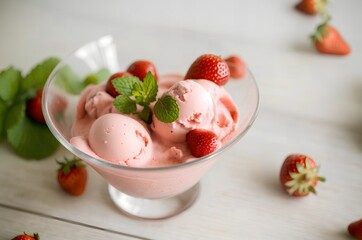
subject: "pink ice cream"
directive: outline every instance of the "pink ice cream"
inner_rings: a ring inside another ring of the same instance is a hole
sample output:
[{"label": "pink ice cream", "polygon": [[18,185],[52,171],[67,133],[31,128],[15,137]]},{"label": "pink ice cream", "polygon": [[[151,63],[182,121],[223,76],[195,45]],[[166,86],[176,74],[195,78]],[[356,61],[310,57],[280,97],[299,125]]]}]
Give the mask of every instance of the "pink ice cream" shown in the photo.
[{"label": "pink ice cream", "polygon": [[72,129],[73,136],[69,141],[74,146],[94,157],[112,163],[126,166],[147,168],[168,166],[191,161],[195,159],[191,154],[186,142],[186,135],[190,130],[198,128],[214,131],[218,136],[221,143],[234,131],[238,120],[237,109],[230,96],[223,88],[208,80],[183,80],[181,75],[166,75],[158,80],[159,90],[158,97],[168,95],[175,99],[179,106],[180,111],[179,118],[170,124],[159,121],[154,115],[152,124],[148,125],[135,115],[129,115],[121,114],[113,105],[113,99],[105,90],[105,84],[89,86],[83,93],[78,103],[77,110],[77,117]]},{"label": "pink ice cream", "polygon": [[151,127],[154,132],[162,139],[176,143],[182,142],[186,142],[186,134],[191,130],[198,128],[207,129],[215,132],[221,141],[235,129],[235,125],[237,121],[237,108],[226,91],[214,83],[208,80],[180,80],[174,84],[171,88],[163,93],[163,95],[169,95],[177,101],[180,109],[180,114],[178,119],[171,123],[165,123],[157,119],[157,117],[153,116],[153,123]]}]

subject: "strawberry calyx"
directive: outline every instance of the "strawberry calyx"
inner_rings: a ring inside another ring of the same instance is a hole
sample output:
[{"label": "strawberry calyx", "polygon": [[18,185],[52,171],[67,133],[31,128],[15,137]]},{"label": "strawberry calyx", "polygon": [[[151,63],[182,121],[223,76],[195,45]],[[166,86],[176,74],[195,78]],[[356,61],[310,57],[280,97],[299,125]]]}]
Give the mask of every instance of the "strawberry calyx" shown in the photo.
[{"label": "strawberry calyx", "polygon": [[316,32],[311,36],[312,41],[315,42],[322,42],[323,38],[323,37],[328,36],[329,32],[328,28],[329,22],[329,20],[328,20],[317,26]]},{"label": "strawberry calyx", "polygon": [[71,173],[70,172],[72,168],[77,168],[77,169],[85,167],[85,165],[83,164],[81,159],[77,158],[69,159],[65,158],[63,159],[65,160],[61,161],[56,160],[56,162],[60,165],[60,169],[59,167],[58,171],[62,171],[65,174]]},{"label": "strawberry calyx", "polygon": [[317,11],[322,17],[328,15],[326,5],[327,7],[327,5],[329,1],[327,0],[315,0],[315,8]]},{"label": "strawberry calyx", "polygon": [[36,240],[40,240],[40,237],[38,233],[34,233],[33,236]]},{"label": "strawberry calyx", "polygon": [[326,179],[323,177],[318,176],[319,167],[315,168],[311,167],[310,161],[308,157],[305,160],[305,167],[301,164],[300,163],[296,163],[297,173],[291,172],[289,172],[289,176],[293,179],[285,183],[285,185],[287,188],[287,192],[292,196],[295,192],[301,195],[305,195],[311,192],[315,194],[316,194],[316,191],[314,187],[318,181],[324,182]]}]

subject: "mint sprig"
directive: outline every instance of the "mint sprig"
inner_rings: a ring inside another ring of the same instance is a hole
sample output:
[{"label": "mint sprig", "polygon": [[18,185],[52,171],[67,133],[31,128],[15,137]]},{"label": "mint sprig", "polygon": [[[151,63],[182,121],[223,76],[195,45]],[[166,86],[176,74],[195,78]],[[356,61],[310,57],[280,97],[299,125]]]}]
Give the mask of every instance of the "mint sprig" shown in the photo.
[{"label": "mint sprig", "polygon": [[[151,121],[151,111],[149,105],[156,100],[158,89],[157,81],[151,72],[148,72],[142,82],[138,77],[129,76],[125,76],[120,78],[116,78],[111,81],[116,90],[120,95],[115,98],[114,105],[120,112],[128,114],[131,113],[139,115],[141,119],[148,123],[152,122]],[[137,105],[142,106],[142,110],[137,112]]]},{"label": "mint sprig", "polygon": [[[157,94],[158,90],[158,85],[156,79],[151,72],[148,72],[142,82],[138,77],[128,76],[113,79],[112,83],[116,90],[120,95],[116,97],[114,101],[114,105],[120,112],[128,114],[131,113],[138,114],[141,119],[149,124],[152,121],[151,114],[150,104],[156,101]],[[166,122],[172,122],[178,119],[179,113],[179,108],[177,103],[172,97],[168,96],[164,96],[158,100],[155,105],[154,113],[157,118],[161,121]],[[137,105],[142,106],[142,110],[137,112]]]},{"label": "mint sprig", "polygon": [[10,67],[0,72],[0,134],[2,138],[6,139],[9,144],[18,155],[26,159],[42,159],[53,154],[60,144],[45,125],[40,124],[30,119],[25,112],[26,110],[26,102],[34,97],[37,90],[42,88],[54,68],[60,61],[58,58],[51,57],[38,64],[23,78],[20,70]]}]

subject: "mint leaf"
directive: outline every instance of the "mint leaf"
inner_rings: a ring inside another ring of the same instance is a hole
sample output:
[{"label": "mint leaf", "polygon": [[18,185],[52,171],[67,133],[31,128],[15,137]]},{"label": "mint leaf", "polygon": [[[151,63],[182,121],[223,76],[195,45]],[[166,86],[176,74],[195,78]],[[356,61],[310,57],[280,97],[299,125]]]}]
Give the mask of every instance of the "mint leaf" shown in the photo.
[{"label": "mint leaf", "polygon": [[49,76],[52,71],[59,62],[59,59],[57,58],[52,57],[45,60],[33,68],[30,72],[25,78],[23,82],[22,87],[23,90],[27,90],[33,88],[34,88],[38,89],[43,87]]},{"label": "mint leaf", "polygon": [[0,99],[0,140],[3,136],[3,124],[5,120],[5,115],[7,108],[7,103]]},{"label": "mint leaf", "polygon": [[144,79],[143,80],[143,90],[144,102],[148,102],[146,103],[152,102],[156,100],[157,93],[158,91],[158,87],[156,78],[153,76],[151,72],[148,72]]},{"label": "mint leaf", "polygon": [[166,95],[160,98],[159,98],[154,107],[154,113],[157,118],[161,121],[166,123],[170,123],[178,119],[179,115],[179,107],[175,99],[174,99],[170,96]]},{"label": "mint leaf", "polygon": [[117,109],[119,111],[122,113],[127,113],[125,114],[132,113],[137,113],[137,109],[136,102],[133,100],[127,95],[118,95],[114,101],[114,105]]},{"label": "mint leaf", "polygon": [[129,76],[124,76],[124,77],[112,79],[112,83],[118,93],[125,95],[132,95],[132,91],[134,87],[135,86],[142,85],[142,83],[137,77]]},{"label": "mint leaf", "polygon": [[59,145],[59,143],[52,134],[47,127],[47,126],[39,124],[33,121],[26,117],[23,117],[17,124],[12,126],[7,132],[8,141],[12,147],[15,152],[20,156],[26,159],[41,159],[47,157],[51,155],[55,152]]},{"label": "mint leaf", "polygon": [[14,98],[16,95],[18,91],[20,83],[22,79],[21,72],[17,70],[11,66],[4,70],[0,72],[0,98],[4,100],[4,101],[8,101]]},{"label": "mint leaf", "polygon": [[140,118],[147,123],[151,123],[152,122],[151,115],[151,111],[149,106],[144,106],[143,110],[140,112],[139,113]]}]

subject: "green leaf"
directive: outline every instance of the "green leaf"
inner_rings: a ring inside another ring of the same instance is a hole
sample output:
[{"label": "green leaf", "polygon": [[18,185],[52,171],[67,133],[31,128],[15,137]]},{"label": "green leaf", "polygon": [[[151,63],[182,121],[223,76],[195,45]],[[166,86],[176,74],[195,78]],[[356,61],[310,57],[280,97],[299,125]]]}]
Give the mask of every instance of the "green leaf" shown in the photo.
[{"label": "green leaf", "polygon": [[156,100],[157,93],[158,91],[158,87],[156,78],[153,76],[151,72],[148,72],[143,81],[143,89],[144,101],[148,103],[152,102]]},{"label": "green leaf", "polygon": [[143,110],[141,112],[140,111],[138,115],[139,115],[141,119],[147,123],[151,123],[152,121],[151,115],[151,111],[149,106],[144,106]]},{"label": "green leaf", "polygon": [[7,135],[8,141],[12,147],[15,152],[20,156],[26,159],[37,159],[39,160],[47,157],[53,154],[57,150],[59,143],[52,134],[46,126],[35,122],[24,116],[16,125],[7,130]]},{"label": "green leaf", "polygon": [[112,79],[112,83],[118,93],[125,95],[132,95],[132,91],[134,87],[134,85],[142,85],[142,82],[136,77],[128,76],[124,76],[124,77]]},{"label": "green leaf", "polygon": [[127,113],[125,114],[132,113],[137,113],[137,109],[136,102],[133,100],[127,95],[118,95],[114,101],[114,105],[117,109],[119,111],[122,113]]},{"label": "green leaf", "polygon": [[19,123],[25,116],[26,103],[25,100],[23,100],[9,107],[8,112],[5,118],[5,123],[4,121],[5,126],[4,126],[6,131],[7,130],[19,124]]},{"label": "green leaf", "polygon": [[166,95],[160,98],[159,98],[154,107],[154,113],[157,118],[161,121],[166,123],[170,123],[178,119],[179,115],[179,107],[175,99],[174,99],[170,96]]},{"label": "green leaf", "polygon": [[14,98],[16,95],[18,91],[20,83],[22,79],[21,72],[11,66],[6,69],[0,72],[0,98],[4,100],[4,101],[8,101]]},{"label": "green leaf", "polygon": [[74,72],[72,68],[67,65],[65,66],[64,66],[60,69],[59,70],[57,75],[56,84],[66,90],[68,93],[73,94],[79,94],[83,90],[85,86],[84,82],[82,82],[80,77]]},{"label": "green leaf", "polygon": [[97,84],[104,81],[109,78],[109,77],[111,74],[109,70],[105,68],[103,68],[92,74],[87,75],[83,82],[84,82],[85,87],[86,86],[90,84]]},{"label": "green leaf", "polygon": [[38,89],[43,87],[49,76],[52,71],[59,62],[59,58],[57,58],[52,57],[45,60],[33,68],[30,73],[26,76],[22,84],[22,88],[23,90],[27,90],[33,88],[34,88]]},{"label": "green leaf", "polygon": [[4,101],[0,99],[0,139],[2,138],[4,133],[3,130],[3,125],[5,118],[5,114],[7,111],[7,105],[5,101],[4,103]]}]

